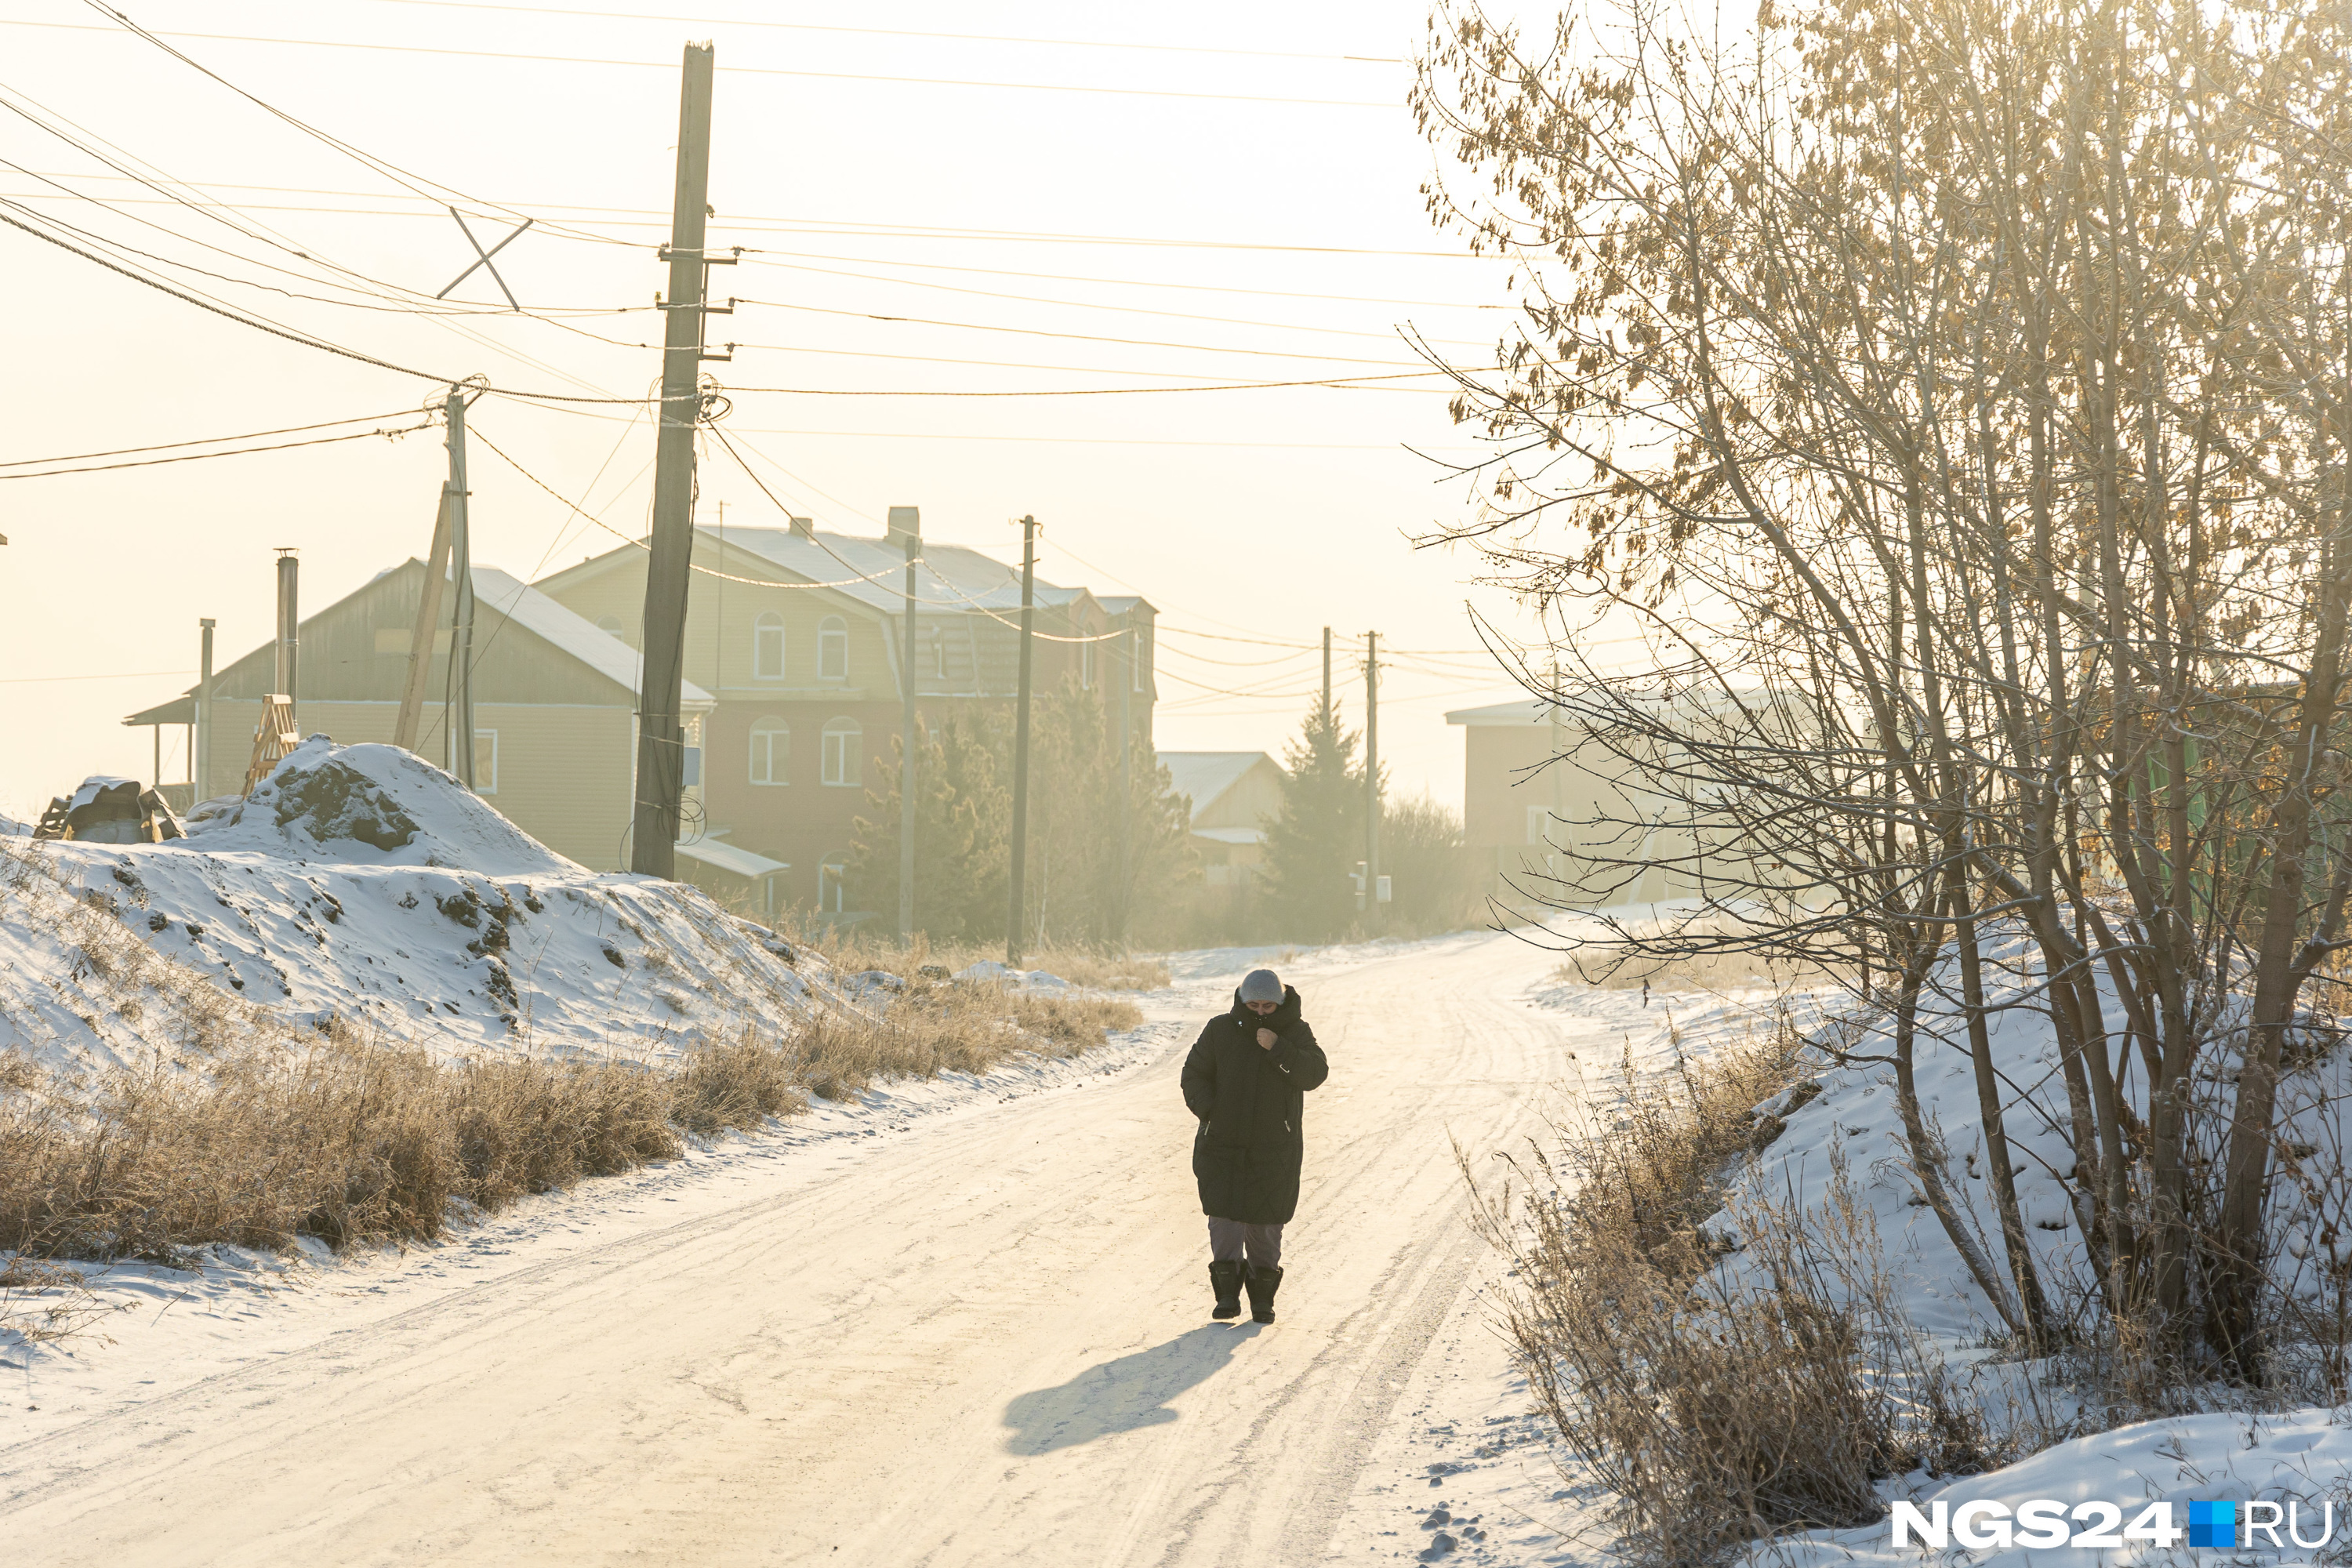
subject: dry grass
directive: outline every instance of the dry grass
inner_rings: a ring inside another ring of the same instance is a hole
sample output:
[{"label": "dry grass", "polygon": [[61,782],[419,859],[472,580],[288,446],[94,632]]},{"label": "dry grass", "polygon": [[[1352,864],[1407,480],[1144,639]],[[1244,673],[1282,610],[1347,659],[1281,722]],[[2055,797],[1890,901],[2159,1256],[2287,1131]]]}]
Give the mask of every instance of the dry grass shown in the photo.
[{"label": "dry grass", "polygon": [[1556,979],[1609,990],[1687,990],[1713,993],[1767,984],[1781,991],[1824,983],[1833,977],[1819,965],[1768,961],[1760,955],[1721,944],[1737,937],[1727,921],[1714,917],[1690,920],[1665,919],[1625,923],[1620,935],[1581,942],[1553,974]]},{"label": "dry grass", "polygon": [[1556,1145],[1515,1163],[1517,1181],[1477,1193],[1481,1228],[1517,1265],[1517,1286],[1505,1298],[1505,1324],[1539,1405],[1570,1447],[1621,1499],[1626,1541],[1640,1558],[1662,1564],[1709,1563],[1778,1531],[1863,1524],[1880,1516],[1873,1481],[1925,1464],[1942,1470],[1974,1468],[1987,1446],[1979,1424],[1949,1397],[1940,1369],[1923,1362],[1882,1268],[1869,1216],[1838,1173],[1825,1209],[1725,1200],[1742,1160],[1775,1129],[1748,1111],[1797,1077],[1797,1042],[1785,1032],[1644,1083],[1628,1068],[1617,1113],[1609,1123],[1559,1128]]},{"label": "dry grass", "polygon": [[279,1248],[306,1235],[332,1244],[435,1238],[464,1206],[493,1211],[519,1198],[677,1155],[688,1136],[708,1137],[804,1110],[811,1095],[839,1099],[887,1079],[985,1071],[1013,1054],[1075,1055],[1141,1019],[1131,1005],[1104,997],[1036,995],[992,988],[919,986],[879,1015],[824,1013],[775,1039],[748,1033],[694,1050],[677,1066],[504,1058],[446,1062],[396,1043],[338,1034],[299,1052],[272,1047],[224,1054],[197,1067],[160,1062],[150,1069],[31,1081],[15,1067],[0,1078],[0,1249],[33,1258],[138,1258],[184,1266],[188,1249],[213,1242]]},{"label": "dry grass", "polygon": [[[894,937],[877,932],[833,929],[812,935],[808,943],[828,961],[851,973],[877,970],[914,977],[928,965],[953,973],[982,961],[1003,961],[1003,948],[954,944],[933,947],[928,937],[919,932],[910,946],[900,946]],[[1170,984],[1171,975],[1160,958],[1071,948],[1053,948],[1025,955],[1024,963],[1029,969],[1045,971],[1082,988],[1096,990],[1158,990]]]}]

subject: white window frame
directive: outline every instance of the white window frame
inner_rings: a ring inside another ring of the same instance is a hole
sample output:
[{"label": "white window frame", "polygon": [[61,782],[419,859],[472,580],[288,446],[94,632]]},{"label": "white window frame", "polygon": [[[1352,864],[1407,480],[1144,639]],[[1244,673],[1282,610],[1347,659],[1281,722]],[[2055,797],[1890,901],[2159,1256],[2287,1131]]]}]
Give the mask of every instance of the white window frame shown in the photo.
[{"label": "white window frame", "polygon": [[752,629],[752,677],[757,681],[782,681],[786,676],[786,632],[784,618],[775,611],[763,611],[755,618]]},{"label": "white window frame", "polygon": [[[763,716],[754,721],[750,733],[749,754],[749,783],[764,787],[783,787],[790,784],[791,727],[787,721],[772,716]],[[777,754],[776,742],[780,737],[782,744],[781,760]]]},{"label": "white window frame", "polygon": [[838,718],[825,722],[821,738],[821,781],[829,787],[854,788],[862,787],[862,726],[853,720]]},{"label": "white window frame", "polygon": [[[495,795],[498,791],[499,731],[477,728],[474,732],[475,760],[475,793],[478,795]],[[488,748],[488,768],[483,767],[485,742]],[[451,748],[454,754],[454,736]]]},{"label": "white window frame", "polygon": [[847,683],[849,670],[848,629],[845,620],[839,616],[827,616],[818,626],[818,677],[821,681]]},{"label": "white window frame", "polygon": [[844,912],[845,906],[844,885],[845,879],[846,856],[836,854],[824,858],[818,868],[818,909],[820,912]]},{"label": "white window frame", "polygon": [[1526,842],[1529,847],[1539,846],[1550,847],[1548,837],[1553,819],[1548,807],[1539,805],[1526,806]]},{"label": "white window frame", "polygon": [[1145,664],[1150,655],[1150,638],[1139,628],[1130,633],[1129,644],[1130,691],[1140,694],[1145,689]]},{"label": "white window frame", "polygon": [[929,668],[927,673],[929,679],[943,683],[948,679],[948,657],[945,629],[934,627],[929,630],[927,644]]}]

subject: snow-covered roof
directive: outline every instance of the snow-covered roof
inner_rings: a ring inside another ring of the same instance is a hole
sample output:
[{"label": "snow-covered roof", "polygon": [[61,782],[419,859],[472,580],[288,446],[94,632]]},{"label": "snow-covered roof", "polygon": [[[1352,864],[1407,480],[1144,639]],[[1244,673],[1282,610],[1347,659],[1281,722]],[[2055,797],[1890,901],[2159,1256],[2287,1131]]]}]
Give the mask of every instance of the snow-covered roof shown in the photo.
[{"label": "snow-covered roof", "polygon": [[[641,657],[635,649],[543,594],[496,568],[480,564],[470,569],[477,603],[493,609],[629,690],[638,691],[641,681]],[[682,682],[682,700],[688,705],[710,704],[711,695],[690,681]]]},{"label": "snow-covered roof", "polygon": [[[730,527],[724,541],[810,582],[825,584],[876,608],[895,614],[903,607],[905,558],[902,550],[887,539],[854,537],[821,531],[810,536],[789,529]],[[919,611],[1018,613],[1022,600],[1021,572],[968,547],[926,539],[919,545],[916,591]],[[1040,578],[1034,582],[1034,604],[1057,608],[1076,601],[1086,590],[1055,585]],[[716,541],[716,531],[701,528],[697,531]]]},{"label": "snow-covered roof", "polygon": [[1169,770],[1174,792],[1190,797],[1195,816],[1201,815],[1257,763],[1271,761],[1265,752],[1158,752],[1159,763]]},{"label": "snow-covered roof", "polygon": [[790,869],[790,863],[777,861],[751,851],[710,837],[692,842],[679,842],[675,847],[676,855],[750,879]]},{"label": "snow-covered roof", "polygon": [[1216,843],[1232,846],[1249,846],[1262,844],[1266,837],[1262,829],[1251,827],[1212,827],[1192,829],[1192,836]]}]

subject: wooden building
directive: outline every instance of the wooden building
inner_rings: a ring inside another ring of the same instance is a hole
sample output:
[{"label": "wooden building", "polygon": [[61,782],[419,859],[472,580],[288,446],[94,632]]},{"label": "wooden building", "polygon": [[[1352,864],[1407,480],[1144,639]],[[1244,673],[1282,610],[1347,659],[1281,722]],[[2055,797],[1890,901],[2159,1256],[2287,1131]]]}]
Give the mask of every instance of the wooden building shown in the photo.
[{"label": "wooden building", "polygon": [[[476,566],[472,574],[477,607],[474,635],[475,773],[477,792],[522,829],[560,853],[595,869],[625,869],[632,811],[639,670],[636,651],[545,595],[491,567]],[[300,622],[299,732],[324,733],[343,743],[392,741],[425,567],[414,558]],[[275,679],[275,646],[268,643],[215,673],[213,705],[214,737],[206,776],[194,781],[198,800],[241,790],[262,702]],[[447,767],[453,763],[447,710],[449,631],[436,637],[417,749],[426,759]],[[714,705],[710,695],[690,682],[684,690],[690,781],[700,768],[695,746]],[[192,691],[125,719],[126,724],[194,724],[197,695]],[[444,616],[454,595],[444,592]]]},{"label": "wooden building", "polygon": [[[1009,708],[1016,695],[1021,593],[1020,570],[969,548],[920,538],[914,509],[898,508],[883,538],[836,535],[794,519],[789,528],[697,527],[686,634],[686,674],[713,698],[704,731],[709,763],[703,780],[704,837],[787,869],[756,876],[788,904],[845,913],[842,875],[868,791],[884,792],[902,721],[901,647],[908,535],[917,534],[915,683],[919,710],[928,723],[971,709]],[[1141,598],[1097,599],[1086,589],[1036,582],[1034,689],[1043,694],[1071,679],[1118,710],[1149,743],[1154,701],[1152,605]],[[543,578],[537,588],[583,619],[633,647],[640,641],[647,551],[632,542]]]}]

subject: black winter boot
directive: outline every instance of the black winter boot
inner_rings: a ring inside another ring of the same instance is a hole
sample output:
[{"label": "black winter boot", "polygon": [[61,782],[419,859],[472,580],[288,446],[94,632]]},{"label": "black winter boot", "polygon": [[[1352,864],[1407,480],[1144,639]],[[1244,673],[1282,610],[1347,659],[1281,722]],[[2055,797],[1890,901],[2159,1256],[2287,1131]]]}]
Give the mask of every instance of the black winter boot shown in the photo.
[{"label": "black winter boot", "polygon": [[1258,1323],[1270,1323],[1276,1321],[1273,1302],[1285,1271],[1278,1268],[1250,1265],[1246,1272],[1245,1283],[1252,1308],[1252,1321]]},{"label": "black winter boot", "polygon": [[1241,1260],[1219,1260],[1210,1264],[1210,1277],[1217,1299],[1212,1316],[1220,1321],[1236,1318],[1240,1312],[1239,1298],[1243,1286],[1244,1266]]}]

